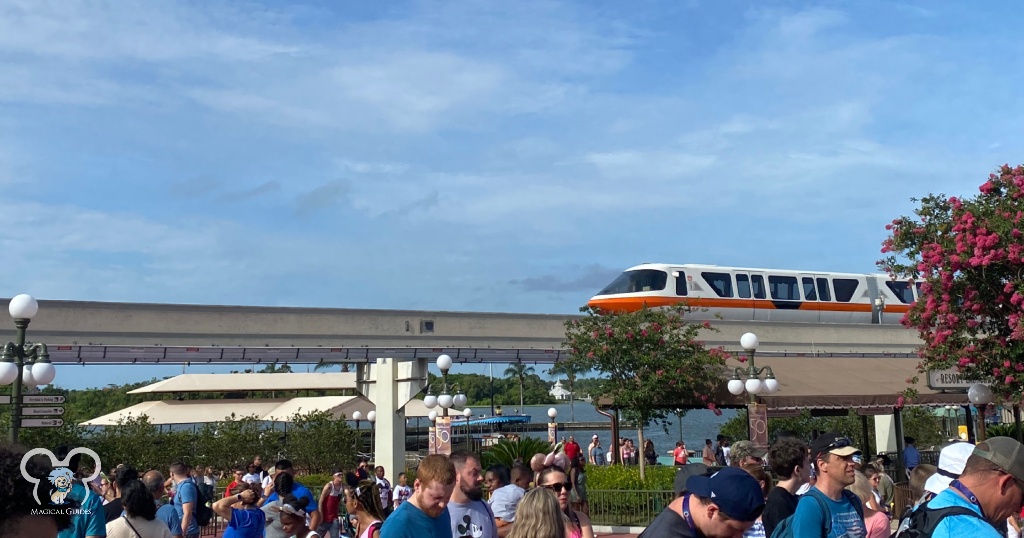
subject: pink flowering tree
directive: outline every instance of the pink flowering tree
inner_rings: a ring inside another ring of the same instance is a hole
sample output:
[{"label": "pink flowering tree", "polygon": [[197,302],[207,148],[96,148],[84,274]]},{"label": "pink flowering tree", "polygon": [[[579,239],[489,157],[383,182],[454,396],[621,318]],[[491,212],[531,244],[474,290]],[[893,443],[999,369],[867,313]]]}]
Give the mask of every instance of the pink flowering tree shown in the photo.
[{"label": "pink flowering tree", "polygon": [[878,263],[895,278],[909,280],[919,286],[919,298],[902,320],[903,324],[918,331],[924,343],[919,352],[921,359],[920,372],[955,367],[968,378],[986,381],[1000,398],[1020,402],[1024,393],[1024,300],[1024,240],[1022,236],[1024,213],[1024,167],[1003,166],[979,187],[980,193],[971,199],[931,195],[921,199],[915,217],[900,217],[886,227],[892,234],[884,241],[882,252],[889,255]]},{"label": "pink flowering tree", "polygon": [[[716,331],[707,322],[700,324],[685,323],[683,317],[689,310],[685,305],[623,313],[607,313],[585,307],[581,309],[585,316],[567,321],[565,348],[570,351],[570,361],[580,371],[598,371],[603,378],[597,395],[613,399],[625,419],[637,423],[638,449],[642,455],[644,441],[643,428],[653,422],[664,425],[669,414],[682,407],[703,406],[719,412],[711,395],[719,392],[724,382],[725,362],[729,355],[721,348],[707,348],[699,338],[701,330]],[[641,478],[645,478],[645,466],[641,457]],[[611,448],[617,450],[614,439]]]}]

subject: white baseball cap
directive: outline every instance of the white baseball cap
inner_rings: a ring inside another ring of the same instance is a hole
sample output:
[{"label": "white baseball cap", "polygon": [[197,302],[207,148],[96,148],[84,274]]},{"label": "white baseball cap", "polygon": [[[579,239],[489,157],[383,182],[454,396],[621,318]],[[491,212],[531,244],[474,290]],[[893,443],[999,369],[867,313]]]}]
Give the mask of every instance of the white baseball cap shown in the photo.
[{"label": "white baseball cap", "polygon": [[925,489],[932,493],[938,494],[948,488],[952,481],[956,479],[962,474],[967,460],[973,453],[975,445],[964,442],[957,442],[942,449],[939,456],[938,471],[926,480]]}]

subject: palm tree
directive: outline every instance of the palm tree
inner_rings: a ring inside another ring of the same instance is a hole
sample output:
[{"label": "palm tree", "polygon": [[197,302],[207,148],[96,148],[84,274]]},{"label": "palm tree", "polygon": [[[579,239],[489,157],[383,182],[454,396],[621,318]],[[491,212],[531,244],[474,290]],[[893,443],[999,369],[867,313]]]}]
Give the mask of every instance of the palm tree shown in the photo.
[{"label": "palm tree", "polygon": [[336,366],[340,366],[340,372],[350,372],[350,364],[346,363],[320,362],[314,367],[313,371],[327,370],[332,368]]},{"label": "palm tree", "polygon": [[520,411],[522,412],[524,405],[524,400],[525,380],[526,376],[534,374],[536,370],[531,366],[525,365],[521,363],[516,363],[510,364],[508,368],[504,371],[504,375],[508,377],[514,377],[518,379],[520,391]]}]

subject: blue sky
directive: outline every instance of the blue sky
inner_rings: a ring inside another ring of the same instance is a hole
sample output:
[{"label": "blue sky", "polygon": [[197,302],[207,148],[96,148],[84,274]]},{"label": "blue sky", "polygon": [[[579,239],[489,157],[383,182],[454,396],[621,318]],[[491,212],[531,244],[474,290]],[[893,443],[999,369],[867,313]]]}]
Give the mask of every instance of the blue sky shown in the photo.
[{"label": "blue sky", "polygon": [[1020,11],[1014,3],[986,3],[984,13],[960,2],[530,2],[89,2],[0,0],[0,189],[8,208],[0,214],[0,237],[7,253],[0,274],[9,295],[27,291],[45,299],[556,313],[571,313],[621,269],[645,261],[872,272],[887,221],[912,209],[908,198],[934,192],[970,195],[996,165],[1019,162],[1022,134]]}]

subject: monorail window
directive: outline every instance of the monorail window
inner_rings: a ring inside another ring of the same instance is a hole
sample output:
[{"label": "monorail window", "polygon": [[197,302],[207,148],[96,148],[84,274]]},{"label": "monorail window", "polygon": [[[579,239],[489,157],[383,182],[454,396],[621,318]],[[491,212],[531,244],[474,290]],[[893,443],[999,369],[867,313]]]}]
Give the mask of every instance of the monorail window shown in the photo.
[{"label": "monorail window", "polygon": [[738,297],[743,298],[751,298],[751,291],[749,279],[749,276],[745,274],[736,274],[737,289],[737,293]]},{"label": "monorail window", "polygon": [[920,298],[922,294],[922,283],[920,282],[916,282],[915,284],[916,294],[916,298]]},{"label": "monorail window", "polygon": [[841,302],[850,302],[859,285],[859,281],[855,279],[835,278],[833,280],[833,285],[836,301]]},{"label": "monorail window", "polygon": [[679,271],[675,273],[676,275],[676,284],[675,284],[677,296],[684,296],[688,295],[688,284],[686,275],[684,271]]},{"label": "monorail window", "polygon": [[707,272],[702,272],[701,275],[703,278],[712,288],[719,297],[733,297],[732,284],[732,278],[729,273]]},{"label": "monorail window", "polygon": [[818,277],[816,280],[818,292],[819,300],[822,301],[831,301],[831,296],[828,285],[828,278]]},{"label": "monorail window", "polygon": [[817,296],[814,281],[812,277],[803,277],[802,280],[803,290],[804,294],[804,298],[809,301],[817,301]]},{"label": "monorail window", "polygon": [[914,303],[913,290],[909,283],[905,281],[900,282],[888,281],[887,280],[886,285],[897,297],[902,303],[907,304]]},{"label": "monorail window", "polygon": [[765,289],[764,280],[763,276],[759,275],[752,275],[751,278],[754,298],[759,299],[766,299],[767,297]]},{"label": "monorail window", "polygon": [[797,278],[789,276],[776,276],[768,275],[768,281],[772,299],[777,300],[800,301],[801,297]]},{"label": "monorail window", "polygon": [[664,290],[667,282],[667,273],[659,270],[643,269],[642,270],[630,271],[625,272],[615,279],[615,280],[599,293],[599,295],[608,295],[639,292]]}]

